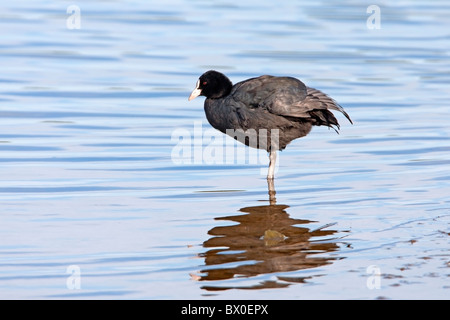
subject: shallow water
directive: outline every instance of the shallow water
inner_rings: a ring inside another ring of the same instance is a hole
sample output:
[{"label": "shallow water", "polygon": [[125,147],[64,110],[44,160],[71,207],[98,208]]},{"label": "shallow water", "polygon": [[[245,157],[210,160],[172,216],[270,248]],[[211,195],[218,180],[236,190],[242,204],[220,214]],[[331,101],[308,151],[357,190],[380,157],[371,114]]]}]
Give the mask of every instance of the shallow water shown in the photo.
[{"label": "shallow water", "polygon": [[[70,1],[15,1],[4,4],[1,15],[0,136],[0,197],[1,201],[0,248],[0,298],[39,299],[79,298],[90,299],[242,299],[445,299],[449,297],[450,147],[449,111],[450,53],[450,6],[446,1],[381,3],[381,29],[367,28],[369,2],[327,1],[301,5],[298,1],[237,3],[233,2],[179,1],[148,3],[129,1],[80,3],[80,29],[69,29],[74,13],[67,13]],[[233,82],[261,74],[292,75],[336,98],[353,119],[353,127],[340,115],[341,131],[339,135],[325,128],[314,128],[309,136],[291,143],[279,156],[279,166],[275,181],[276,201],[270,201],[266,179],[267,161],[265,153],[251,153],[212,131],[204,117],[202,97],[188,103],[187,98],[201,72],[213,68],[225,72]],[[238,161],[237,152],[248,152],[247,161]],[[175,152],[184,146],[188,144],[191,154]],[[234,151],[237,158],[227,163],[227,154]]]}]

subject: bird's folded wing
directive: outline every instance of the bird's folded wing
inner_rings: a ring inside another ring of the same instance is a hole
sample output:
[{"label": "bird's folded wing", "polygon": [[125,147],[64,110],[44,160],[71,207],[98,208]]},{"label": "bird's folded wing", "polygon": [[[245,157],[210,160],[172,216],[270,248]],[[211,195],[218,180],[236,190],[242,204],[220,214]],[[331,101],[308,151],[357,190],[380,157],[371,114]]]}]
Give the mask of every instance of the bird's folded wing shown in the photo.
[{"label": "bird's folded wing", "polygon": [[337,102],[319,90],[305,86],[300,80],[290,77],[277,77],[265,75],[257,78],[249,79],[240,83],[236,84],[232,94],[233,98],[248,108],[260,108],[277,115],[288,117],[304,118],[309,119],[317,114],[316,110],[335,110],[344,114],[350,122],[352,122],[349,116]]},{"label": "bird's folded wing", "polygon": [[317,89],[306,87],[306,97],[295,100],[292,97],[290,105],[286,104],[286,100],[276,98],[276,94],[273,95],[273,101],[271,105],[267,107],[267,111],[284,116],[303,118],[311,118],[312,112],[322,110],[335,110],[341,112],[352,123],[351,119],[341,106],[336,101]]}]

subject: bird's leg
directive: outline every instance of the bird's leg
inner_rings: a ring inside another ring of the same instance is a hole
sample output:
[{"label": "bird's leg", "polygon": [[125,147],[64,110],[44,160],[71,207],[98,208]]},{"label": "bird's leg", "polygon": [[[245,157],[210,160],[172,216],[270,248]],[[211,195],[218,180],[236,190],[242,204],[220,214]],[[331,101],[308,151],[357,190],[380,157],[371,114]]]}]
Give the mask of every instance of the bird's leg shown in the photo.
[{"label": "bird's leg", "polygon": [[276,150],[271,150],[270,153],[269,157],[270,161],[267,178],[268,180],[270,179],[274,179],[274,175],[276,159],[277,153],[276,155]]},{"label": "bird's leg", "polygon": [[275,205],[276,203],[276,196],[275,198],[276,192],[274,184],[274,179],[267,179],[268,185],[268,189],[269,199],[270,205]]}]

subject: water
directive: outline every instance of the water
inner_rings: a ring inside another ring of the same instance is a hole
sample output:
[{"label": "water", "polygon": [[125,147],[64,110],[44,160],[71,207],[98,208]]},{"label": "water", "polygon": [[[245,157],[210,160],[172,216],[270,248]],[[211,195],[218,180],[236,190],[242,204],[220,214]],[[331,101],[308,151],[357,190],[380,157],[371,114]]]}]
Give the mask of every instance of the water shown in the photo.
[{"label": "water", "polygon": [[[450,6],[446,1],[381,3],[381,29],[367,28],[369,2],[325,1],[306,4],[295,1],[271,2],[250,1],[243,3],[175,0],[155,3],[127,1],[105,2],[79,2],[80,16],[67,10],[72,1],[15,1],[3,4],[1,16],[0,163],[1,234],[0,249],[0,297],[26,299],[304,299],[446,299],[449,295],[450,149],[449,74]],[[309,136],[294,142],[280,154],[276,183],[276,201],[269,202],[265,153],[252,163],[207,162],[207,158],[194,160],[194,153],[202,156],[211,141],[200,98],[188,103],[187,98],[201,72],[214,68],[224,72],[235,82],[261,74],[292,75],[338,99],[355,122],[353,126],[340,116],[341,135],[325,128],[315,128]],[[175,133],[187,133],[195,147],[190,157],[180,160],[172,152],[181,139]]]}]

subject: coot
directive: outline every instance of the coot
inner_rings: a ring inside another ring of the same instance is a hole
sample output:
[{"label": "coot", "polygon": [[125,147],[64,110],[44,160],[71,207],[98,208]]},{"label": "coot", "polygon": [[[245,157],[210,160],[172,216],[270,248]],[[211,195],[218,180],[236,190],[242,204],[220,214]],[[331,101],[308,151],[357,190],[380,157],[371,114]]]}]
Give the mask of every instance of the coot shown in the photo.
[{"label": "coot", "polygon": [[305,86],[304,82],[292,77],[280,77],[265,75],[240,82],[234,85],[225,75],[214,70],[210,70],[201,75],[196,84],[195,88],[189,97],[189,101],[201,95],[206,97],[204,108],[209,123],[216,129],[251,147],[265,149],[269,154],[270,161],[267,179],[274,179],[276,150],[282,150],[293,140],[307,135],[311,130],[312,126],[325,126],[333,128],[337,133],[340,127],[337,120],[330,110],[340,111],[352,123],[350,117],[337,102],[319,90]]}]

